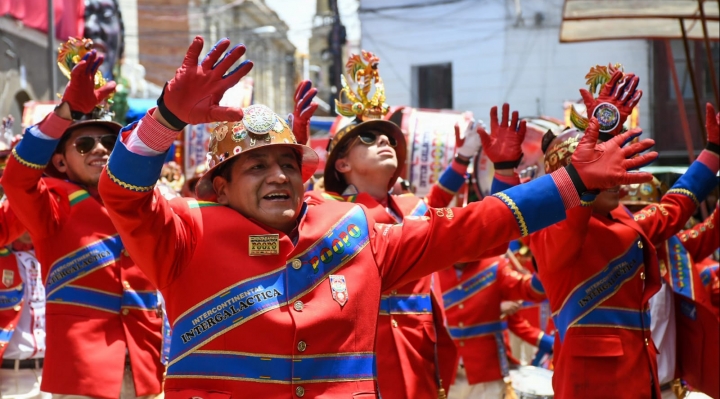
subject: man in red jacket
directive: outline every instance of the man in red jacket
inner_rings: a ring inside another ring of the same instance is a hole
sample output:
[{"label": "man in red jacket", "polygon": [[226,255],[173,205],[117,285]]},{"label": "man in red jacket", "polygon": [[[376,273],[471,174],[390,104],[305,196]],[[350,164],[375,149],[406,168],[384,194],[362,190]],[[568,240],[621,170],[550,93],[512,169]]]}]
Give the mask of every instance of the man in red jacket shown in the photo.
[{"label": "man in red jacket", "polygon": [[[537,262],[539,275],[548,296],[557,332],[555,338],[553,387],[556,398],[595,398],[642,399],[659,398],[660,393],[657,369],[657,351],[651,336],[648,302],[661,285],[654,243],[663,241],[676,233],[694,211],[697,204],[717,183],[715,175],[718,170],[717,144],[720,139],[717,134],[711,133],[708,140],[710,144],[688,171],[663,198],[660,205],[642,219],[635,220],[632,214],[619,204],[619,187],[601,192],[596,199],[570,211],[566,220],[530,236],[530,247]],[[602,87],[597,98],[585,90],[581,90],[589,115],[595,115],[602,120],[603,139],[611,139],[621,132],[623,123],[643,93],[636,89],[640,78],[618,71]],[[573,128],[549,142],[544,141],[546,173],[568,164],[579,140],[585,139],[590,129],[584,134]]]},{"label": "man in red jacket", "polygon": [[[387,112],[386,108],[367,100],[362,108],[357,109],[356,117],[330,140],[324,174],[326,190],[306,193],[306,203],[316,205],[329,200],[358,203],[368,208],[375,222],[391,224],[401,223],[405,217],[419,217],[425,215],[431,207],[446,207],[463,184],[468,165],[480,148],[481,139],[475,123],[471,122],[460,141],[458,125],[456,129],[458,150],[450,166],[442,173],[426,198],[419,198],[412,194],[393,194],[389,192],[405,169],[407,144],[404,135],[398,126],[392,122],[380,119]],[[444,325],[444,315],[433,288],[438,276],[429,275],[400,287],[392,287],[382,294],[377,336],[378,383],[384,399],[411,399],[435,390],[441,398],[448,390],[456,362],[455,346]],[[522,142],[525,132],[524,123],[519,123],[517,111],[514,115],[512,128],[508,127],[509,105],[505,104],[502,125],[498,121],[496,108],[491,112],[495,137],[504,132],[502,139],[489,140],[485,150],[494,157],[503,139]],[[498,171],[498,175],[507,173],[506,179],[517,179],[511,167]],[[377,59],[370,53],[363,51],[365,58],[376,60],[373,69],[377,72]],[[519,161],[522,153],[512,153],[507,157]],[[378,74],[376,90],[382,92],[382,83]],[[342,113],[344,104],[337,102],[338,112]],[[352,89],[347,86],[342,91],[346,93]]]},{"label": "man in red jacket", "polygon": [[[628,174],[627,170],[655,159],[655,152],[628,161],[626,157],[648,148],[650,140],[622,148],[618,147],[630,134],[597,146],[592,135],[580,144],[575,167],[550,175],[461,209],[434,209],[425,217],[404,220],[403,224],[376,224],[365,207],[340,201],[309,207],[302,202],[302,183],[313,175],[319,159],[312,149],[298,143],[285,121],[261,104],[242,109],[222,107],[217,104],[223,93],[249,71],[252,65],[247,61],[230,70],[246,50],[238,45],[223,56],[231,42],[223,38],[202,61],[198,60],[204,41],[196,36],[174,78],[168,82],[157,104],[141,121],[125,129],[100,180],[100,193],[129,251],[164,296],[174,332],[165,389],[166,399],[196,397],[332,398],[341,397],[376,398],[375,339],[381,292],[428,275],[449,262],[467,262],[492,248],[561,219],[567,208],[580,204],[579,192],[630,181],[647,181],[648,174]],[[224,120],[215,127],[210,145],[210,169],[198,184],[198,196],[207,200],[175,199],[169,202],[152,192],[165,155],[178,131],[188,123],[204,123]],[[479,231],[479,235],[469,240],[466,231]]]},{"label": "man in red jacket", "polygon": [[[13,152],[2,180],[3,187],[16,215],[31,234],[46,286],[47,312],[47,347],[42,385],[42,390],[59,396],[70,395],[112,399],[122,397],[154,397],[161,394],[163,368],[160,361],[162,319],[159,314],[156,290],[128,255],[97,191],[98,180],[116,140],[120,125],[97,117],[97,107],[114,91],[115,83],[111,82],[94,90],[94,75],[103,58],[92,51],[74,68],[60,105],[40,123],[29,128]],[[56,177],[42,177],[43,171]]]},{"label": "man in red jacket", "polygon": [[[660,268],[661,288],[650,300],[652,338],[658,348],[658,376],[663,399],[673,398],[675,388],[683,379],[695,389],[716,397],[720,396],[720,384],[716,371],[720,366],[720,352],[718,332],[720,324],[709,294],[704,288],[702,271],[697,270],[696,259],[705,259],[720,246],[719,212],[717,206],[712,215],[702,223],[690,229],[682,231],[662,242],[655,243]],[[624,187],[625,196],[621,200],[635,215],[636,220],[641,221],[653,215],[658,209],[663,210],[660,197],[664,194],[661,183],[654,178],[653,182]],[[709,125],[711,129],[718,126]]]},{"label": "man in red jacket", "polygon": [[[542,301],[546,298],[539,281],[536,277],[517,273],[508,263],[508,259],[502,256],[498,256],[477,262],[457,265],[439,272],[448,327],[460,354],[460,366],[455,384],[451,389],[449,398],[496,398],[501,396],[509,386],[509,365],[503,335],[509,324],[501,318],[501,301],[508,300]],[[533,345],[537,346],[542,344],[546,347],[553,345],[551,337],[543,337],[543,333],[538,330]]]}]

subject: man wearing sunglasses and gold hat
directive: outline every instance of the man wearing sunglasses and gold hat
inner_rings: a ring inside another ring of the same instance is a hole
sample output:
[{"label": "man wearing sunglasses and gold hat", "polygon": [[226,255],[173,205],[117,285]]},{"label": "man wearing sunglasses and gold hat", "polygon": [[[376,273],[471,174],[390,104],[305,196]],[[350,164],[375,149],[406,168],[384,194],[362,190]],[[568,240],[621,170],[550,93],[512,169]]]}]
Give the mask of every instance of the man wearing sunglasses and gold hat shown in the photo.
[{"label": "man wearing sunglasses and gold hat", "polygon": [[[650,179],[646,174],[627,174],[627,169],[655,158],[653,152],[626,162],[625,158],[653,144],[647,140],[621,150],[617,144],[627,136],[596,148],[594,141],[584,140],[574,169],[547,176],[462,208],[433,210],[428,216],[405,220],[403,224],[376,224],[365,206],[336,201],[310,207],[303,203],[303,182],[313,175],[319,159],[310,147],[300,144],[286,122],[265,106],[254,105],[243,110],[219,106],[220,97],[253,67],[248,60],[233,68],[246,51],[242,44],[231,49],[229,39],[223,39],[199,62],[204,40],[196,36],[174,78],[167,83],[155,109],[123,131],[98,186],[107,209],[133,259],[162,292],[174,331],[165,386],[165,398],[377,398],[375,363],[375,335],[382,291],[435,272],[441,265],[479,256],[487,250],[562,219],[566,208],[580,205],[579,191]],[[199,200],[182,198],[167,201],[153,191],[166,153],[178,131],[187,124],[217,122],[209,147],[209,171],[201,178],[196,189]],[[476,237],[468,238],[467,231],[477,231]]]},{"label": "man wearing sunglasses and gold hat", "polygon": [[40,123],[29,128],[8,161],[2,184],[17,216],[28,229],[36,249],[46,287],[47,330],[45,362],[41,389],[61,399],[67,396],[114,399],[136,397],[153,398],[162,393],[161,379],[164,369],[160,361],[162,319],[156,290],[128,255],[97,191],[98,181],[122,126],[102,118],[102,107],[115,88],[114,81],[96,86],[95,75],[104,58],[93,50],[86,53],[74,68],[60,105]]},{"label": "man wearing sunglasses and gold hat", "polygon": [[[481,137],[473,121],[469,124],[452,163],[441,175],[425,199],[409,194],[396,195],[389,191],[406,168],[407,143],[401,129],[393,122],[381,119],[389,111],[384,102],[384,85],[378,71],[379,58],[364,50],[361,57],[353,54],[346,65],[350,80],[358,83],[357,93],[343,80],[344,86],[336,103],[337,113],[355,118],[335,134],[328,146],[328,155],[324,173],[326,191],[306,192],[306,201],[310,206],[329,201],[343,201],[361,204],[367,207],[375,222],[394,224],[402,223],[405,217],[418,217],[426,215],[431,207],[446,207],[465,181],[467,167],[480,148]],[[402,286],[394,286],[382,293],[377,338],[377,354],[378,382],[383,398],[416,398],[432,391],[441,399],[449,389],[456,362],[456,348],[445,326],[445,315],[433,291],[439,283],[438,275],[428,275]],[[520,144],[524,138],[525,126],[519,122],[515,111],[513,129],[508,129],[508,119],[504,120],[503,130],[496,122],[493,126],[494,140],[486,140],[486,151],[496,163],[501,158],[519,162],[521,158]],[[493,187],[517,185],[519,180],[511,167],[505,167],[496,177]],[[511,141],[516,144],[511,151],[503,151],[498,159],[500,142],[509,150]],[[375,92],[370,96],[368,74],[374,78]],[[497,255],[505,251],[506,246],[501,246],[486,255]],[[509,117],[509,104],[503,107],[504,118]],[[493,108],[491,115],[497,121],[497,109]],[[459,125],[455,132],[459,137]],[[503,133],[502,140],[496,138]]]}]

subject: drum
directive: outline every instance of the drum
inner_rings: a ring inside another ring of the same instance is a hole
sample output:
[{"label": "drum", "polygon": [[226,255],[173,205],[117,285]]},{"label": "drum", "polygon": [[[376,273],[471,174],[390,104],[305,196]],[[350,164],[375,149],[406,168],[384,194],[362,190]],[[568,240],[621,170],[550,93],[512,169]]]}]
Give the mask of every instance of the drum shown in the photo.
[{"label": "drum", "polygon": [[553,372],[546,369],[530,366],[521,366],[517,369],[509,371],[512,384],[512,386],[519,399],[552,399],[554,396],[552,385],[552,378]]}]

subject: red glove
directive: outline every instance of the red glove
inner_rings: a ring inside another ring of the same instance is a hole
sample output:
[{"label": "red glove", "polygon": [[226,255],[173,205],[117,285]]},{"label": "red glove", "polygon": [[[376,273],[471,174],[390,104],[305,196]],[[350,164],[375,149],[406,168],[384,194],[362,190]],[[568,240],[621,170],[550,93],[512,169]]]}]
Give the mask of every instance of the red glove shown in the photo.
[{"label": "red glove", "polygon": [[73,113],[87,114],[93,111],[94,107],[106,100],[114,91],[117,84],[113,81],[109,81],[102,87],[95,89],[95,75],[99,67],[103,63],[104,57],[93,50],[87,53],[79,63],[75,65],[71,72],[71,79],[67,85],[61,101],[66,102]]},{"label": "red glove", "polygon": [[715,152],[716,154],[720,154],[720,113],[716,113],[714,108],[711,103],[706,103],[706,121],[707,139],[707,143],[706,148],[711,151]]},{"label": "red glove", "polygon": [[491,131],[492,135],[490,135],[480,126],[477,130],[480,136],[482,142],[483,150],[494,164],[495,169],[511,169],[518,166],[523,156],[521,145],[525,137],[526,131],[526,121],[519,121],[518,111],[513,111],[512,118],[508,126],[509,104],[505,103],[502,107],[502,121],[498,123],[497,107],[493,107],[490,112]]},{"label": "red glove", "polygon": [[576,188],[580,194],[590,190],[600,190],[607,189],[621,185],[648,182],[652,180],[652,174],[645,172],[638,172],[630,173],[629,170],[637,169],[654,161],[658,156],[657,152],[650,152],[642,155],[634,156],[654,145],[654,141],[650,139],[644,139],[626,146],[623,146],[642,133],[642,129],[634,129],[614,137],[606,142],[598,143],[599,129],[599,124],[596,118],[591,118],[589,125],[584,135],[578,144],[567,170]]},{"label": "red glove", "polygon": [[310,134],[309,126],[311,117],[317,108],[319,104],[311,102],[317,93],[317,89],[312,87],[312,82],[309,80],[303,80],[298,86],[294,95],[295,107],[293,113],[288,116],[294,134],[298,143],[307,144]]},{"label": "red glove", "polygon": [[[580,93],[586,106],[588,118],[595,117],[600,119],[600,132],[604,141],[608,140],[622,131],[623,125],[642,96],[642,90],[636,90],[640,79],[633,74],[624,74],[620,71],[616,71],[612,77],[603,87],[596,100],[591,93],[584,89],[580,89]],[[598,114],[594,115],[597,109]],[[597,107],[603,104],[600,108]]]},{"label": "red glove", "polygon": [[225,54],[230,44],[229,39],[222,39],[213,47],[202,61],[198,64],[198,59],[203,47],[203,38],[196,35],[186,54],[181,67],[176,70],[175,77],[166,84],[158,101],[158,109],[161,114],[175,129],[180,130],[187,124],[195,124],[225,121],[240,121],[243,117],[243,112],[241,108],[219,106],[219,103],[225,91],[232,87],[251,70],[253,65],[251,61],[245,61],[228,73],[229,68],[245,54],[246,49],[244,45],[237,45]]}]

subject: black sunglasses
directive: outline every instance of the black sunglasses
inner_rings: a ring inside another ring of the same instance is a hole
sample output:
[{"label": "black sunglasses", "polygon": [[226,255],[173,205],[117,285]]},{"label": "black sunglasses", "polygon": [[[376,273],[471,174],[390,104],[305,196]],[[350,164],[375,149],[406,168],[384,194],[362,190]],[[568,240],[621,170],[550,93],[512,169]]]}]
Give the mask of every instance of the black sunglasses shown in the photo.
[{"label": "black sunglasses", "polygon": [[92,151],[95,147],[98,142],[106,149],[109,151],[113,150],[117,137],[116,135],[107,134],[109,135],[95,136],[82,136],[75,139],[74,144],[75,148],[79,153],[83,155]]},{"label": "black sunglasses", "polygon": [[[362,132],[358,134],[359,140],[364,144],[369,146],[375,144],[379,136],[379,135],[372,132]],[[389,145],[394,148],[397,147],[397,140],[393,137],[389,135],[386,135]]]}]

